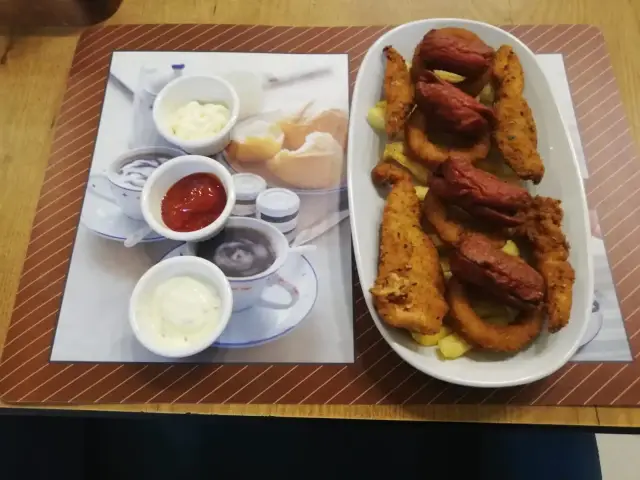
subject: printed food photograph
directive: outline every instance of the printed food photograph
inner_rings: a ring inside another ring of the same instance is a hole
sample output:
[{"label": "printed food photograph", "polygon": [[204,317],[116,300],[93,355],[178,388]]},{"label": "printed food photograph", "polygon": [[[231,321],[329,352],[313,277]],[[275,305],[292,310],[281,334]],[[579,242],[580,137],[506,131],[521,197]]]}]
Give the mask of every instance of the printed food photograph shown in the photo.
[{"label": "printed food photograph", "polygon": [[248,119],[236,126],[230,143],[225,152],[227,161],[234,170],[258,174],[267,179],[268,183],[303,191],[328,190],[337,188],[344,184],[346,173],[345,151],[348,122],[348,117],[345,111],[337,109],[324,110],[314,114],[306,114],[311,105],[307,105],[299,111],[276,120],[268,121],[259,117]]},{"label": "printed food photograph", "polygon": [[346,55],[284,55],[199,52],[117,52],[113,54],[90,176],[52,351],[54,361],[158,362],[191,361],[206,363],[324,362],[335,363],[352,361],[354,352],[351,301],[351,275],[344,275],[342,264],[350,265],[350,238],[345,180],[348,115],[348,72]]},{"label": "printed food photograph", "polygon": [[[586,308],[581,289],[592,282],[591,265],[574,263],[587,251],[584,228],[588,223],[585,200],[577,162],[570,156],[565,160],[568,173],[574,176],[576,189],[570,211],[584,222],[568,232],[564,193],[558,186],[557,170],[551,167],[549,154],[540,154],[539,145],[548,148],[549,139],[541,140],[539,120],[544,113],[558,116],[558,112],[536,111],[536,103],[530,104],[525,94],[529,78],[515,42],[510,44],[508,36],[493,34],[491,45],[479,34],[464,28],[447,26],[425,30],[414,46],[398,36],[403,52],[382,37],[368,54],[381,56],[375,69],[382,87],[382,98],[361,107],[368,127],[379,139],[381,155],[369,172],[369,180],[385,201],[380,212],[376,269],[362,253],[355,253],[359,268],[367,262],[367,276],[375,276],[367,286],[371,306],[390,334],[392,347],[400,337],[398,353],[424,372],[456,383],[490,385],[528,383],[525,374],[511,373],[472,377],[451,365],[465,358],[485,370],[497,365],[522,362],[517,353],[541,358],[546,345],[566,329],[572,330],[570,345],[562,345],[564,360],[544,361],[548,373],[531,373],[544,376],[563,365],[576,350],[587,322],[573,312]],[[576,267],[588,268],[581,280],[576,298]],[[354,236],[357,242],[364,233],[356,224]],[[580,257],[570,255],[573,247],[579,249]],[[366,58],[360,76],[368,71]],[[568,135],[563,128],[560,132],[566,143]],[[356,222],[360,216],[356,210],[351,216]],[[352,200],[355,175],[352,171]],[[373,247],[368,239],[366,251]],[[362,118],[353,119],[363,125]]]}]

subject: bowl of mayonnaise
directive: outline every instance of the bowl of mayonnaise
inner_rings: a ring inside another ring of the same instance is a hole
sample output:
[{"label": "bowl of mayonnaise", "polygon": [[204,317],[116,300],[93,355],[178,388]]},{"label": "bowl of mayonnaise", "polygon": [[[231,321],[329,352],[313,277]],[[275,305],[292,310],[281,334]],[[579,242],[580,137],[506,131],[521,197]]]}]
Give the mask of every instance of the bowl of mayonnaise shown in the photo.
[{"label": "bowl of mayonnaise", "polygon": [[229,144],[231,132],[238,119],[240,108],[240,100],[234,87],[225,79],[215,76],[197,75],[199,76],[181,76],[168,83],[157,96],[153,105],[153,119],[158,132],[169,142],[189,153],[209,156],[219,153]]},{"label": "bowl of mayonnaise", "polygon": [[214,264],[201,258],[192,256],[180,256],[161,261],[145,272],[136,285],[130,298],[129,309],[129,320],[135,337],[147,349],[161,357],[180,358],[192,356],[211,346],[223,332],[227,325],[231,316],[233,300],[230,284],[222,271]]}]

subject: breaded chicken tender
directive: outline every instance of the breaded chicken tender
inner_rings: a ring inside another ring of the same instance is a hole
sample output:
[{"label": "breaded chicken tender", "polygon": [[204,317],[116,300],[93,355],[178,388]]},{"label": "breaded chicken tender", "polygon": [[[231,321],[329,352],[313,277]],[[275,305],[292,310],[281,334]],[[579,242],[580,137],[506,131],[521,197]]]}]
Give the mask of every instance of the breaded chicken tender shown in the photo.
[{"label": "breaded chicken tender", "polygon": [[563,211],[559,200],[547,197],[538,196],[534,198],[532,205],[520,214],[524,222],[515,232],[526,237],[532,243],[535,266],[545,280],[546,288],[546,306],[549,319],[548,327],[550,332],[556,332],[568,324],[571,312],[573,285],[575,281],[575,272],[568,260],[569,254],[569,245],[562,230]]},{"label": "breaded chicken tender", "polygon": [[449,309],[444,297],[445,282],[437,250],[427,234],[420,228],[420,202],[408,173],[404,170],[390,163],[380,163],[372,172],[373,181],[378,184],[389,183],[393,185],[386,202],[384,210],[380,235],[378,274],[375,284],[371,289],[375,307],[385,322],[392,326],[423,334],[434,334],[440,331],[443,320]]},{"label": "breaded chicken tender", "polygon": [[498,49],[495,58],[493,68],[494,87],[496,92],[496,101],[494,107],[496,126],[494,133],[494,139],[506,162],[522,180],[531,180],[537,184],[542,180],[545,171],[543,163],[537,149],[537,132],[535,122],[530,108],[523,96],[524,84],[524,75],[522,67],[517,56],[510,46],[504,45]]},{"label": "breaded chicken tender", "polygon": [[385,115],[385,128],[387,135],[391,140],[403,132],[405,123],[413,107],[414,101],[414,88],[410,77],[410,73],[404,59],[393,47],[388,46],[384,48],[384,53],[387,58],[384,77],[384,92],[387,103]]}]

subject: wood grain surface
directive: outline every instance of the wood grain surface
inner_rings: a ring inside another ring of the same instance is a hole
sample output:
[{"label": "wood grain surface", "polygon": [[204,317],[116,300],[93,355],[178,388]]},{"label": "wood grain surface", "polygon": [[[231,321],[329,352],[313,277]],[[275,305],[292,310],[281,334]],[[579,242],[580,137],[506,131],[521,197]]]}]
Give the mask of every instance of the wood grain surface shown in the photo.
[{"label": "wood grain surface", "polygon": [[[636,85],[640,74],[640,59],[631,50],[640,41],[640,0],[629,0],[612,5],[594,0],[540,1],[507,0],[412,1],[378,2],[363,0],[255,0],[233,1],[195,0],[125,0],[121,8],[107,24],[138,23],[255,23],[274,25],[366,25],[398,23],[429,17],[458,17],[475,19],[497,24],[524,23],[587,23],[601,27],[606,39],[634,138],[640,139],[640,100]],[[54,125],[79,31],[49,29],[26,31],[4,31],[0,41],[0,183],[0,231],[3,235],[0,264],[0,345],[6,332],[43,176]],[[402,407],[285,406],[160,405],[91,407],[95,409],[118,411],[185,412],[202,413],[423,420],[630,426],[640,425],[640,410],[591,408],[436,406]]]}]

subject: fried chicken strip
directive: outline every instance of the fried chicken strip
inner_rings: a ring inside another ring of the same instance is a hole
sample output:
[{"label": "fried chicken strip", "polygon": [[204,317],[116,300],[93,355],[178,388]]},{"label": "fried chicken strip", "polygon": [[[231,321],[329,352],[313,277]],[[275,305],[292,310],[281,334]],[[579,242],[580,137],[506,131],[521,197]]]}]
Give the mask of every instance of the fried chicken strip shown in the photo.
[{"label": "fried chicken strip", "polygon": [[502,153],[506,162],[522,180],[531,180],[536,184],[540,182],[544,174],[544,166],[541,158],[537,150],[537,132],[535,122],[530,108],[523,96],[524,84],[524,72],[517,56],[510,46],[504,45],[497,50],[493,67],[493,75],[496,93],[496,101],[494,107],[496,122],[494,137],[497,146]]},{"label": "fried chicken strip", "polygon": [[390,139],[394,138],[403,131],[405,123],[413,107],[414,101],[414,88],[411,80],[410,73],[404,59],[393,47],[387,46],[383,50],[387,60],[385,69],[384,80],[384,92],[387,103],[385,118],[385,129],[387,134]]},{"label": "fried chicken strip", "polygon": [[567,325],[571,314],[573,285],[575,281],[575,272],[568,261],[569,253],[569,245],[562,230],[563,211],[559,200],[547,197],[537,196],[529,208],[520,213],[524,223],[516,229],[516,233],[527,238],[532,244],[536,268],[541,274],[545,281],[546,287],[546,305],[549,318],[548,330],[555,333]]},{"label": "fried chicken strip", "polygon": [[375,284],[370,290],[376,309],[386,323],[392,326],[423,334],[435,334],[441,329],[443,319],[449,308],[444,298],[444,278],[437,250],[428,236],[420,228],[420,202],[416,194],[410,177],[405,171],[390,163],[381,163],[372,172],[373,181],[379,184],[388,182],[393,184],[385,205],[380,235],[378,274]]}]

